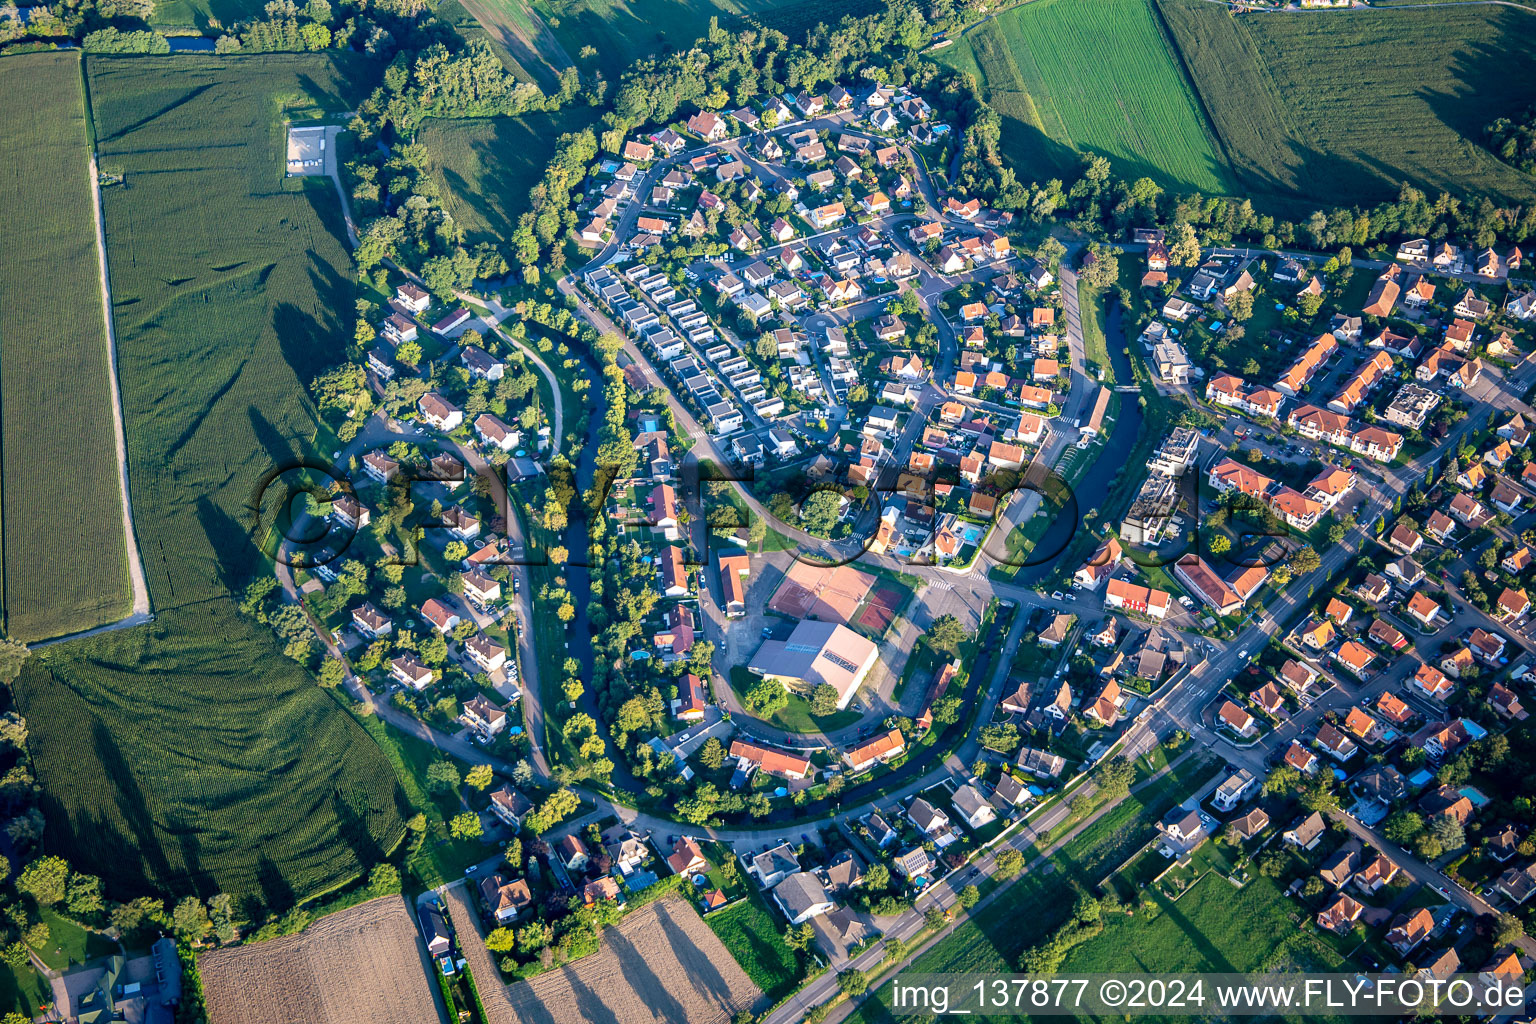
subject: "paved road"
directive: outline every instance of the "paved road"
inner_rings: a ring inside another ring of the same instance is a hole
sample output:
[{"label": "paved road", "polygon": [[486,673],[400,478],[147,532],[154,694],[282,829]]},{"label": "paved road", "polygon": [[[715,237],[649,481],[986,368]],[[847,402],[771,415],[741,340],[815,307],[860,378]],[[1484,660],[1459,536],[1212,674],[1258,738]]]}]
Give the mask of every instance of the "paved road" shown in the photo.
[{"label": "paved road", "polygon": [[[959,890],[993,873],[996,854],[1005,846],[1024,852],[1037,851],[1018,877],[1023,878],[1048,870],[1047,860],[1116,806],[1113,802],[1103,805],[1063,834],[1041,841],[1041,835],[1054,829],[1072,812],[1068,803],[1061,800],[966,867],[935,884],[919,896],[911,910],[905,912],[885,927],[883,936],[843,967],[874,972],[884,963],[886,941],[893,937],[907,941],[926,926],[924,915],[930,907],[956,911],[956,918],[916,947],[895,966],[899,969],[951,934],[967,917],[957,904]],[[840,994],[836,972],[828,972],[815,979],[764,1019],[764,1024],[793,1024],[811,1007],[825,1002]],[[1137,791],[1146,788],[1194,753],[1192,748],[1168,765],[1136,786]],[[1013,881],[1002,883],[970,911],[975,914],[996,900],[1004,898]],[[850,1000],[835,1009],[826,1017],[829,1022],[841,1020],[852,1012],[856,1004]],[[1191,799],[1197,801],[1219,784],[1220,778],[1213,780]],[[1087,782],[1072,795],[1092,795],[1094,789],[1092,782]]]}]

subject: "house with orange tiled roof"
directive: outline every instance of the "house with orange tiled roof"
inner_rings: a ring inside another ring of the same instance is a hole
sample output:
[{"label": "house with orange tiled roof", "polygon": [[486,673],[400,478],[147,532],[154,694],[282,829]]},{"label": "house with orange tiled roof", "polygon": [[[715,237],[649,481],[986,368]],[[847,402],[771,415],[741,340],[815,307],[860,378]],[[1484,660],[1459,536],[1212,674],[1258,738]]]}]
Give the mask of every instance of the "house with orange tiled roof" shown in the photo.
[{"label": "house with orange tiled roof", "polygon": [[1453,535],[1455,528],[1455,521],[1437,509],[1431,511],[1425,523],[1425,533],[1441,544],[1445,543]]},{"label": "house with orange tiled roof", "polygon": [[1332,622],[1327,619],[1311,620],[1298,631],[1302,644],[1315,650],[1323,650],[1330,646],[1335,635],[1335,628]]},{"label": "house with orange tiled roof", "polygon": [[1475,664],[1475,656],[1471,648],[1464,645],[1440,657],[1439,666],[1447,674],[1458,679]]},{"label": "house with orange tiled roof", "polygon": [[1284,757],[1285,764],[1305,774],[1311,774],[1317,770],[1318,762],[1317,755],[1297,741],[1293,740]]},{"label": "house with orange tiled roof", "polygon": [[1420,908],[1410,914],[1398,914],[1386,936],[1386,942],[1401,956],[1405,957],[1427,939],[1435,927],[1435,920],[1427,908]]},{"label": "house with orange tiled roof", "polygon": [[1372,623],[1367,632],[1367,638],[1373,642],[1392,651],[1398,651],[1406,647],[1408,642],[1407,638],[1402,632],[1382,618],[1377,618]]},{"label": "house with orange tiled roof", "polygon": [[1497,618],[1506,622],[1515,620],[1526,614],[1530,607],[1530,601],[1524,589],[1505,588],[1498,599],[1497,604]]},{"label": "house with orange tiled roof", "polygon": [[893,729],[869,742],[844,751],[843,757],[852,772],[862,772],[880,763],[885,763],[902,755],[906,751],[905,741],[900,731]]},{"label": "house with orange tiled roof", "polygon": [[1326,615],[1341,625],[1348,623],[1354,614],[1354,608],[1350,605],[1335,597],[1329,599],[1325,611]]},{"label": "house with orange tiled roof", "polygon": [[1391,692],[1383,692],[1377,699],[1375,706],[1377,713],[1395,725],[1401,726],[1409,724],[1417,716],[1408,704]]},{"label": "house with orange tiled roof", "polygon": [[1346,894],[1340,893],[1333,900],[1316,918],[1318,925],[1326,930],[1342,935],[1348,934],[1354,924],[1364,912],[1364,906]]},{"label": "house with orange tiled roof", "polygon": [[1448,699],[1454,688],[1454,684],[1445,673],[1429,664],[1421,664],[1412,681],[1413,687],[1426,697],[1442,702]]},{"label": "house with orange tiled roof", "polygon": [[1319,728],[1314,741],[1318,747],[1340,762],[1346,762],[1359,750],[1354,741],[1341,730],[1331,724],[1323,724]]},{"label": "house with orange tiled roof", "polygon": [[768,774],[789,779],[802,779],[808,777],[814,769],[811,762],[803,758],[738,740],[733,740],[729,749],[730,756],[736,759],[740,767],[755,767]]},{"label": "house with orange tiled roof", "polygon": [[1218,721],[1242,739],[1250,737],[1257,731],[1257,721],[1250,713],[1230,700],[1225,700],[1218,711]]},{"label": "house with orange tiled roof", "polygon": [[1423,593],[1416,592],[1410,596],[1406,609],[1407,614],[1427,629],[1435,629],[1443,616],[1443,610],[1438,602]]},{"label": "house with orange tiled roof", "polygon": [[1277,714],[1283,706],[1283,701],[1278,687],[1272,682],[1267,682],[1249,694],[1250,698],[1265,712],[1272,715]]},{"label": "house with orange tiled roof", "polygon": [[1369,714],[1359,707],[1352,707],[1346,714],[1343,725],[1344,730],[1358,741],[1372,743],[1380,736],[1380,726]]},{"label": "house with orange tiled roof", "polygon": [[1343,643],[1333,654],[1334,659],[1357,677],[1364,677],[1375,657],[1374,653],[1358,642],[1351,640]]}]

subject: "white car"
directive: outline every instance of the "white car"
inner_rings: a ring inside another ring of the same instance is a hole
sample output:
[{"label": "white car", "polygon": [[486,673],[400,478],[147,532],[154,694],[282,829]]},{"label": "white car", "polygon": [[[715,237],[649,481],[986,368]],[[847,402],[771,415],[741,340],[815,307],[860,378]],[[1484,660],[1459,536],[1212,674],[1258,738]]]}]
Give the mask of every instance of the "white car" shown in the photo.
[{"label": "white car", "polygon": [[1247,659],[1249,653],[1247,649],[1243,649],[1238,652],[1238,657],[1241,659]]}]

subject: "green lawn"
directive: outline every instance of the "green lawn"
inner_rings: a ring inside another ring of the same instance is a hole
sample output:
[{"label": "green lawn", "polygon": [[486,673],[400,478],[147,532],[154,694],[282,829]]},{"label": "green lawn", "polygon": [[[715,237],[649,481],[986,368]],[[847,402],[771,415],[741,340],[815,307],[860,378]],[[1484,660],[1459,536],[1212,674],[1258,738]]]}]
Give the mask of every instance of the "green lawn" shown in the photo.
[{"label": "green lawn", "polygon": [[39,1016],[44,1006],[52,1003],[52,991],[48,980],[29,965],[14,968],[0,964],[0,1011],[8,1012],[14,1009],[24,1013],[29,1018]]},{"label": "green lawn", "polygon": [[785,945],[782,934],[786,926],[769,908],[759,890],[751,889],[748,899],[704,917],[706,924],[713,930],[750,978],[770,1000],[776,1002],[797,988],[804,973],[796,953]]},{"label": "green lawn", "polygon": [[87,929],[61,916],[51,908],[39,908],[39,920],[49,926],[49,939],[45,946],[36,952],[51,969],[62,971],[91,959],[119,952],[119,944],[98,933]]},{"label": "green lawn", "polygon": [[[812,715],[810,701],[791,691],[788,695],[788,703],[764,720],[786,731],[801,733],[811,733],[835,730],[856,723],[861,716],[861,712],[854,710],[839,711],[827,716]],[[761,682],[761,678],[749,672],[745,666],[739,665],[732,668],[729,681],[739,700],[749,691]]]},{"label": "green lawn", "polygon": [[989,103],[1003,119],[1002,149],[1024,181],[1074,177],[1086,155],[1106,155],[1127,180],[1147,175],[1165,186],[1187,191],[1231,193],[1230,175],[1188,82],[1166,44],[1149,0],[1033,0],[982,24],[939,54],[938,59],[975,74]]},{"label": "green lawn", "polygon": [[1536,100],[1536,75],[1510,73],[1512,69],[1531,66],[1536,15],[1496,5],[1420,10],[1334,12],[1315,16],[1231,16],[1224,7],[1201,0],[1157,0],[1244,194],[1301,198],[1316,206],[1315,197],[1326,197],[1328,205],[1394,199],[1406,179],[1429,192],[1488,193],[1506,202],[1529,203],[1536,197],[1536,181],[1501,163],[1479,145],[1484,126],[1496,117],[1517,115]]}]

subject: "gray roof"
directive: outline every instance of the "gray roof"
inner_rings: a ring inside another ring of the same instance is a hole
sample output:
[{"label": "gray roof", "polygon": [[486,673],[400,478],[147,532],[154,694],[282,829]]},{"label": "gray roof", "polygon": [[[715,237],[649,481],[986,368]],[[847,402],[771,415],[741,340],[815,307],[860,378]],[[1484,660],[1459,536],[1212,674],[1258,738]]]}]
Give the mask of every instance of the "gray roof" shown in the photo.
[{"label": "gray roof", "polygon": [[786,876],[773,890],[774,895],[791,917],[796,917],[817,905],[829,902],[825,888],[817,878],[808,872],[798,871]]}]

